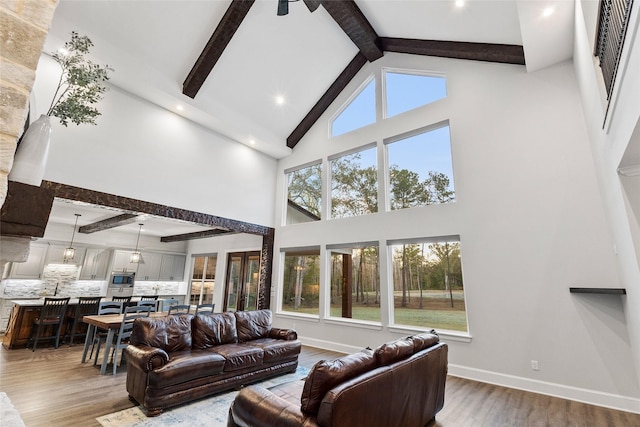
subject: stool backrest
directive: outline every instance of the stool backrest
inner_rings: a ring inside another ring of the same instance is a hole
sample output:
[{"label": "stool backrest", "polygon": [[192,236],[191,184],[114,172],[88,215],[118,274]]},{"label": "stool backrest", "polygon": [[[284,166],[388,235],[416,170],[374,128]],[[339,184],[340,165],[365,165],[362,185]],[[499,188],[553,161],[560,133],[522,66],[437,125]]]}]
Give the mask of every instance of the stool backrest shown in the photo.
[{"label": "stool backrest", "polygon": [[99,306],[102,297],[79,297],[78,303],[76,306],[75,314],[74,318],[80,318],[86,315],[93,315],[98,314]]},{"label": "stool backrest", "polygon": [[44,304],[40,312],[40,319],[55,319],[62,318],[65,314],[70,297],[64,298],[45,298]]}]

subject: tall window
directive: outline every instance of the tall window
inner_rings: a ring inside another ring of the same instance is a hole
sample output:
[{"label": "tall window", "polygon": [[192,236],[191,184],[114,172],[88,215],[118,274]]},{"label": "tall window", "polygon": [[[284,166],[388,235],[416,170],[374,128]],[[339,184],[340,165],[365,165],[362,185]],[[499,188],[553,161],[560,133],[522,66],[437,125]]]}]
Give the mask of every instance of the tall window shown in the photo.
[{"label": "tall window", "polygon": [[284,272],[282,292],[282,310],[292,312],[319,315],[319,292],[320,282],[319,278],[320,266],[320,251],[318,247],[310,249],[288,250],[284,252]]},{"label": "tall window", "polygon": [[455,198],[450,140],[448,124],[436,129],[421,132],[399,139],[387,144],[387,151],[389,167],[389,197],[391,210],[396,210],[425,205],[452,202]]},{"label": "tall window", "polygon": [[286,224],[298,223],[316,221],[320,220],[321,216],[321,200],[322,180],[321,176],[322,168],[321,162],[310,166],[287,172],[286,174],[287,184],[287,205]]},{"label": "tall window", "polygon": [[215,284],[215,274],[217,258],[214,254],[210,256],[197,256],[193,257],[193,270],[189,300],[189,303],[194,305],[201,304],[209,304],[213,303],[213,295]]},{"label": "tall window", "polygon": [[366,85],[350,102],[331,123],[331,136],[334,137],[376,122],[375,81],[374,78],[366,84]]},{"label": "tall window", "polygon": [[354,153],[335,158],[330,160],[331,174],[331,218],[343,218],[378,212],[378,204],[377,159],[375,145],[373,147]]},{"label": "tall window", "polygon": [[427,239],[391,242],[392,255],[394,323],[398,325],[405,325],[467,332],[467,324],[460,244],[458,238]]},{"label": "tall window", "polygon": [[380,322],[380,288],[378,254],[378,246],[374,244],[358,244],[360,245],[334,246],[330,248],[331,258],[331,270],[330,274],[331,288],[330,313],[331,317],[337,317]]},{"label": "tall window", "polygon": [[446,97],[446,81],[444,77],[408,73],[404,73],[385,71],[385,83],[386,117],[391,117],[433,102]]}]

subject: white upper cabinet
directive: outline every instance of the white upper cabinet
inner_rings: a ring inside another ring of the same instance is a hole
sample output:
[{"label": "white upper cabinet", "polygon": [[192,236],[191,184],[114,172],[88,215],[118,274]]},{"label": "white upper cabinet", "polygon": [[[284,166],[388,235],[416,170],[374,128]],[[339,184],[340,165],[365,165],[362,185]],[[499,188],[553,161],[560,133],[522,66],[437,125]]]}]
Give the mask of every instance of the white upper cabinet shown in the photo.
[{"label": "white upper cabinet", "polygon": [[143,252],[141,255],[141,261],[138,266],[138,269],[136,275],[136,281],[156,281],[160,279],[160,271],[162,259],[163,255],[158,253]]},{"label": "white upper cabinet", "polygon": [[111,249],[93,248],[88,248],[85,257],[79,278],[81,280],[102,280],[106,279],[111,253]]},{"label": "white upper cabinet", "polygon": [[9,277],[15,279],[40,279],[42,274],[45,257],[47,250],[47,246],[41,246],[32,244],[30,248],[28,259],[24,262],[12,262],[11,272]]},{"label": "white upper cabinet", "polygon": [[160,280],[165,281],[182,281],[184,276],[184,272],[186,260],[186,255],[178,255],[162,254],[162,261],[160,271]]},{"label": "white upper cabinet", "polygon": [[116,250],[114,253],[112,271],[117,272],[136,272],[138,268],[138,263],[130,263],[131,251],[124,251]]}]

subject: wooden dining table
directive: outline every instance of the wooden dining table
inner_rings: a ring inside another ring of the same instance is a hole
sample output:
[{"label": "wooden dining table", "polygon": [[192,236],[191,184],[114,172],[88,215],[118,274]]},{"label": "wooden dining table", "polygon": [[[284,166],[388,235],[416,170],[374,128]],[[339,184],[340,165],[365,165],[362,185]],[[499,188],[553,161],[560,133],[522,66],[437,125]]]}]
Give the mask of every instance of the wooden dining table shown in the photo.
[{"label": "wooden dining table", "polygon": [[[86,339],[85,340],[82,358],[82,363],[86,363],[86,357],[89,349],[92,345],[94,335],[97,331],[97,327],[103,330],[107,330],[107,335],[100,373],[105,375],[109,357],[115,335],[119,329],[125,314],[110,314],[108,315],[89,315],[83,317],[83,322],[88,324]],[[168,312],[151,312],[149,317],[164,317],[168,315]]]}]

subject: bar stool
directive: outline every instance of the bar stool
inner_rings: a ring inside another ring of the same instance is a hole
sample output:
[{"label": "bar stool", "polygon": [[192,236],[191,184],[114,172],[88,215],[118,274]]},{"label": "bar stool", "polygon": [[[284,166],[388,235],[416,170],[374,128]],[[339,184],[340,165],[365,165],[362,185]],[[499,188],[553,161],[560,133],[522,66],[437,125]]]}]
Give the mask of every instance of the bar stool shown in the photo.
[{"label": "bar stool", "polygon": [[122,309],[121,313],[123,313],[125,308],[130,304],[132,296],[113,296],[111,301],[119,302],[123,303],[122,304],[121,310]]},{"label": "bar stool", "polygon": [[[63,322],[65,318],[66,311],[70,297],[64,298],[47,298],[46,297],[38,318],[34,320],[31,326],[30,335],[27,345],[27,349],[33,340],[33,352],[37,347],[38,341],[42,339],[55,339],[55,348],[59,348],[60,335]],[[56,331],[55,335],[47,336],[42,336],[43,329],[49,326],[54,326]]]},{"label": "bar stool", "polygon": [[99,305],[102,297],[79,297],[78,303],[75,308],[73,316],[67,316],[67,322],[65,338],[69,337],[69,346],[72,346],[76,336],[85,336],[85,332],[76,332],[78,325],[82,323],[82,318],[87,315],[93,315],[98,313]]}]

